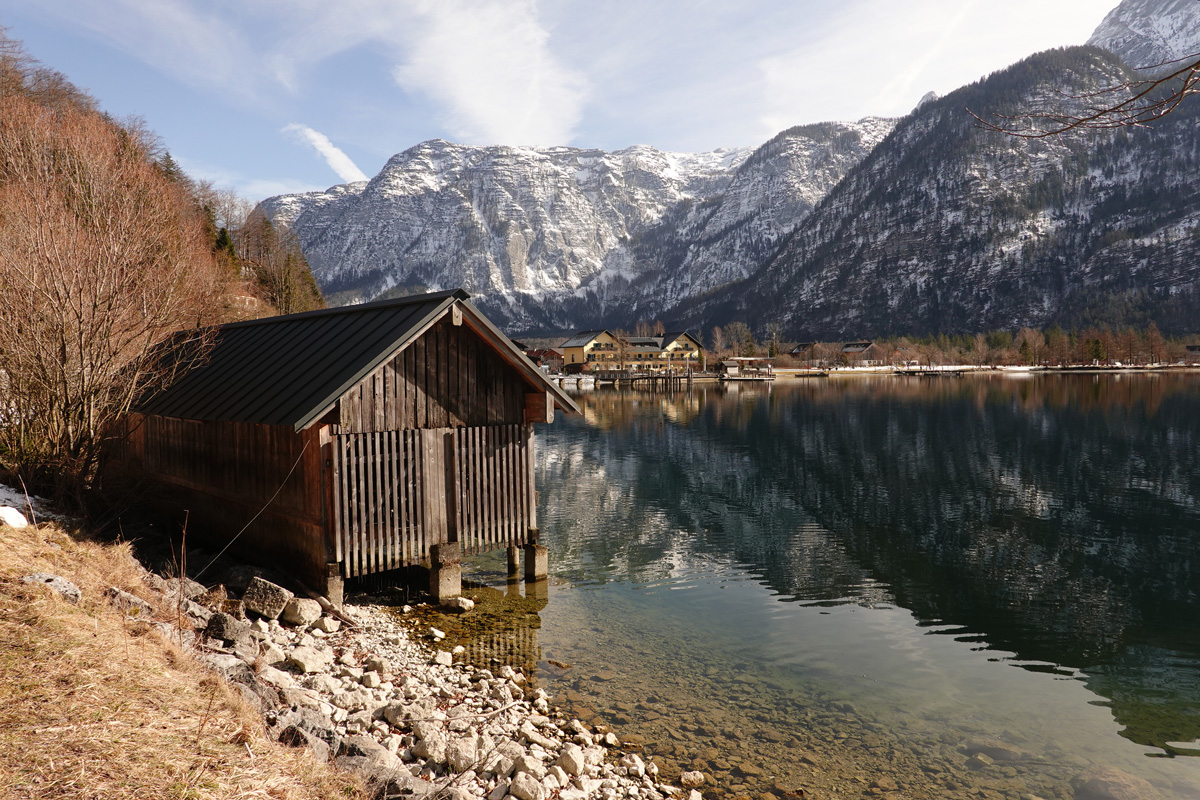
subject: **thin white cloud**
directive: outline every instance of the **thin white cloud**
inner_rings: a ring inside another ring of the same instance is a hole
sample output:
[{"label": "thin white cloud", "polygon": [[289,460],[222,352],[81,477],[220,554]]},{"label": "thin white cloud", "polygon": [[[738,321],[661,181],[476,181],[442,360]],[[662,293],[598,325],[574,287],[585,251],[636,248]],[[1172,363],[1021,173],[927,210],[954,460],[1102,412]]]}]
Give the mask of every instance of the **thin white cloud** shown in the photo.
[{"label": "thin white cloud", "polygon": [[853,119],[867,115],[901,115],[907,113],[929,89],[944,94],[1047,47],[1083,43],[1112,0],[1067,0],[1048,4],[1041,0],[1010,0],[1004,3],[981,3],[976,0],[924,0],[920,3],[898,4],[881,0],[852,0],[819,39],[789,52],[776,53],[759,61],[765,102],[763,112],[764,133],[816,119]]},{"label": "thin white cloud", "polygon": [[539,23],[536,4],[530,0],[424,0],[417,4],[421,22],[402,64],[395,69],[394,78],[405,90],[426,95],[443,109],[445,123],[455,137],[472,142],[491,144],[565,144],[574,138],[587,94],[585,78],[556,59],[549,46],[549,32]]},{"label": "thin white cloud", "polygon": [[291,123],[283,128],[282,131],[309,145],[323,157],[330,168],[344,181],[348,182],[367,181],[368,177],[343,151],[333,144],[327,136],[307,126],[297,123]]}]

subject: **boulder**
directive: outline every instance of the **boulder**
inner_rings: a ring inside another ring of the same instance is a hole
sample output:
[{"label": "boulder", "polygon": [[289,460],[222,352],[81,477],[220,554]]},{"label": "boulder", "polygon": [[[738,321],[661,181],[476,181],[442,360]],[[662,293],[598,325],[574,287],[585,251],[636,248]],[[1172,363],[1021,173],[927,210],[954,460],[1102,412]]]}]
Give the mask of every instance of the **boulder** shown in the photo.
[{"label": "boulder", "polygon": [[509,787],[509,793],[519,800],[546,800],[547,791],[540,781],[528,773],[523,772],[515,774]]},{"label": "boulder", "polygon": [[293,598],[288,601],[283,610],[281,617],[283,622],[300,627],[308,627],[321,618],[322,610],[320,603],[315,600],[304,598]]},{"label": "boulder", "polygon": [[80,602],[82,593],[78,586],[62,577],[42,572],[37,572],[22,578],[23,583],[46,585],[69,602],[76,604]]},{"label": "boulder", "polygon": [[249,641],[249,634],[250,628],[248,623],[239,620],[228,614],[222,613],[214,613],[210,618],[205,629],[205,634],[211,638],[218,639],[228,644],[245,643]]},{"label": "boulder", "polygon": [[254,577],[249,583],[243,595],[242,600],[247,610],[268,619],[277,619],[294,596],[291,592],[278,585],[265,580],[259,577]]},{"label": "boulder", "polygon": [[1119,769],[1112,767],[1107,767],[1078,776],[1076,780],[1075,800],[1161,800],[1161,795],[1145,780]]},{"label": "boulder", "polygon": [[517,773],[527,773],[531,775],[540,782],[546,775],[546,769],[540,760],[534,756],[529,754],[525,754],[516,759],[513,770]]},{"label": "boulder", "polygon": [[461,773],[473,768],[478,757],[476,740],[474,736],[452,738],[446,745],[445,752],[446,759],[451,769],[455,772]]},{"label": "boulder", "polygon": [[411,750],[417,757],[425,759],[436,764],[440,764],[446,761],[448,741],[446,735],[440,731],[432,731],[417,741]]},{"label": "boulder", "polygon": [[15,529],[22,529],[28,526],[29,523],[23,514],[15,508],[8,506],[0,506],[0,524],[6,525]]},{"label": "boulder", "polygon": [[289,656],[287,662],[288,666],[293,667],[306,674],[320,672],[326,670],[332,665],[333,659],[332,653],[328,648],[320,647],[301,646],[294,649]]},{"label": "boulder", "polygon": [[583,775],[586,768],[585,756],[582,749],[579,745],[572,743],[568,743],[563,749],[556,763],[560,767],[567,773],[572,776],[577,777]]},{"label": "boulder", "polygon": [[698,771],[683,771],[680,776],[680,785],[686,789],[695,789],[704,784],[706,780],[705,773]]},{"label": "boulder", "polygon": [[185,577],[183,578],[169,578],[165,580],[167,595],[180,595],[189,600],[196,600],[208,591],[204,585],[194,580]]},{"label": "boulder", "polygon": [[640,756],[635,753],[631,753],[624,756],[620,761],[620,765],[626,768],[629,776],[637,778],[642,778],[645,774],[645,765]]},{"label": "boulder", "polygon": [[323,763],[328,762],[330,755],[330,749],[327,743],[315,735],[296,725],[288,725],[279,733],[278,742],[294,747],[309,747],[317,761]]},{"label": "boulder", "polygon": [[126,616],[147,619],[153,614],[153,607],[146,601],[132,594],[115,587],[111,587],[105,591],[105,595],[111,604],[123,612]]},{"label": "boulder", "polygon": [[335,618],[328,616],[323,616],[311,624],[311,627],[324,633],[329,634],[337,632],[340,628],[341,622]]},{"label": "boulder", "polygon": [[468,598],[460,596],[444,599],[440,605],[446,608],[463,612],[471,611],[475,606],[474,601]]}]

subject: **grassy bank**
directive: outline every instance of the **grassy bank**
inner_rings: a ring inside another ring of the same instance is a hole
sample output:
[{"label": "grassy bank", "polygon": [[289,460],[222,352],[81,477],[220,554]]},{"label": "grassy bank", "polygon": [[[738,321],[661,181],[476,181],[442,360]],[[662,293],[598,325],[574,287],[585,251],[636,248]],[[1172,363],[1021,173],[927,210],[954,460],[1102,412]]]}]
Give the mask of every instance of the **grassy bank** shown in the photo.
[{"label": "grassy bank", "polygon": [[[97,543],[48,523],[17,530],[0,524],[0,729],[0,798],[276,798],[292,800],[362,797],[358,780],[314,761],[307,749],[290,749],[265,739],[261,715],[227,684],[200,665],[148,621],[129,617],[110,605],[103,594],[110,587],[120,588],[157,604],[160,599],[145,584],[128,545]],[[64,577],[82,589],[82,599],[76,606],[44,585],[23,583],[21,577],[41,571]],[[164,620],[170,611],[158,609]]]}]

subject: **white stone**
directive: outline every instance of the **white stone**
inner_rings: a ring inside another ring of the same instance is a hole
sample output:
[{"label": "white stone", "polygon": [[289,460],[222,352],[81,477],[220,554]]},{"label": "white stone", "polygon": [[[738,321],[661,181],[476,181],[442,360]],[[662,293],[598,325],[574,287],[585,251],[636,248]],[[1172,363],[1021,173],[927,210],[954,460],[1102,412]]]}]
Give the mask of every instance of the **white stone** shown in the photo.
[{"label": "white stone", "polygon": [[519,800],[546,800],[547,791],[540,781],[528,773],[517,773],[510,784],[509,790],[511,794]]},{"label": "white stone", "polygon": [[626,768],[630,776],[640,778],[645,775],[645,765],[641,758],[635,753],[629,753],[620,760],[620,765]]},{"label": "white stone", "polygon": [[320,603],[315,600],[304,598],[292,598],[285,607],[280,617],[283,622],[300,627],[307,627],[321,618],[322,610]]},{"label": "white stone", "polygon": [[462,645],[457,645],[459,646],[454,647],[451,653],[456,656],[461,655],[466,652],[466,648]]},{"label": "white stone", "polygon": [[560,767],[569,774],[577,777],[582,775],[586,766],[585,755],[582,749],[577,745],[569,742],[563,749],[556,763]]},{"label": "white stone", "polygon": [[412,748],[414,754],[436,764],[440,764],[446,761],[447,749],[447,740],[445,734],[439,731],[432,731],[425,737],[420,739]]},{"label": "white stone", "polygon": [[526,754],[517,759],[514,765],[514,770],[518,773],[527,773],[532,775],[540,781],[546,774],[546,769],[540,760],[530,754]]},{"label": "white stone", "polygon": [[705,773],[698,771],[683,771],[680,777],[680,785],[688,789],[694,789],[704,784],[706,780]]},{"label": "white stone", "polygon": [[451,666],[453,662],[453,657],[451,653],[447,651],[439,651],[434,654],[433,663],[443,666]]},{"label": "white stone", "polygon": [[311,627],[316,630],[328,634],[334,633],[339,630],[341,624],[339,620],[335,618],[327,616],[323,616],[312,623]]},{"label": "white stone", "polygon": [[374,671],[368,671],[363,674],[361,678],[361,682],[364,687],[371,689],[378,688],[382,682],[379,673]]},{"label": "white stone", "polygon": [[556,764],[547,770],[547,776],[553,776],[557,782],[559,787],[566,787],[570,782],[570,777],[564,769]]},{"label": "white stone", "polygon": [[28,526],[28,522],[24,515],[16,509],[10,506],[0,506],[0,523],[16,529],[22,529]]},{"label": "white stone", "polygon": [[703,800],[703,797],[701,793],[695,789],[692,789],[688,795],[688,800]]},{"label": "white stone", "polygon": [[464,772],[473,768],[477,759],[477,744],[474,736],[455,738],[449,741],[445,749],[446,759],[451,769],[456,772]]},{"label": "white stone", "polygon": [[464,612],[472,611],[476,604],[471,599],[464,597],[458,596],[449,598],[443,601],[442,606]]}]

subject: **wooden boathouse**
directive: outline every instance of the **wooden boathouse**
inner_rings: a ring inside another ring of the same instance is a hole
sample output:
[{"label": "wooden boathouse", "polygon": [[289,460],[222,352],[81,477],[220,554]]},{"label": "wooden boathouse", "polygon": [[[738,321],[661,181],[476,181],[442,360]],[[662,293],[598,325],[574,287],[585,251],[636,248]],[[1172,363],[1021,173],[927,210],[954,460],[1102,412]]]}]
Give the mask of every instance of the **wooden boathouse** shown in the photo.
[{"label": "wooden boathouse", "polygon": [[[137,408],[119,464],[152,482],[152,502],[221,547],[236,537],[235,549],[262,562],[283,567],[325,595],[340,595],[341,580],[419,564],[451,567],[452,582],[432,580],[434,595],[456,594],[458,555],[509,547],[511,569],[517,546],[536,547],[533,424],[552,421],[555,409],[577,414],[580,409],[458,290],[224,325],[218,328],[207,360]],[[539,548],[543,575],[546,552]]]}]

